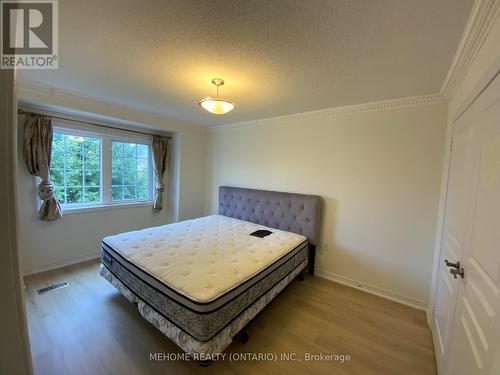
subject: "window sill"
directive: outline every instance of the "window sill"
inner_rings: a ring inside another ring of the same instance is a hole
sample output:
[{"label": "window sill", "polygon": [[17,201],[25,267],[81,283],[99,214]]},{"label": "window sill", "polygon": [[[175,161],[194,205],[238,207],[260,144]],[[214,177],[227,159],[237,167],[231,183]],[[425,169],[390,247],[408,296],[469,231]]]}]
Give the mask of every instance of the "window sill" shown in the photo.
[{"label": "window sill", "polygon": [[100,205],[82,207],[66,208],[62,207],[63,215],[68,215],[75,214],[92,212],[96,211],[111,210],[128,208],[143,207],[151,206],[152,208],[153,202],[151,201],[142,201],[140,202],[132,202],[116,204]]}]

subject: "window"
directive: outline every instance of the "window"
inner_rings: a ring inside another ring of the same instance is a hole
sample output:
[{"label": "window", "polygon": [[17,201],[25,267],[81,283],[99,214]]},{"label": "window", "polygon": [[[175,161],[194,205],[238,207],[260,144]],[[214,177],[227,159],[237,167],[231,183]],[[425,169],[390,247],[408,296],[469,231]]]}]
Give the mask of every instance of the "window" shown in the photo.
[{"label": "window", "polygon": [[54,132],[53,136],[51,178],[56,187],[56,197],[61,204],[70,204],[97,203],[101,201],[101,139],[94,137],[87,137]]},{"label": "window", "polygon": [[112,201],[143,199],[150,199],[149,178],[149,146],[145,144],[140,144],[117,141],[112,141]]},{"label": "window", "polygon": [[97,132],[93,130],[89,131],[83,127],[64,123],[62,128],[57,122],[54,126],[52,149],[50,177],[55,186],[55,196],[64,209],[111,205],[151,201],[153,184],[152,175],[151,142],[150,137],[132,135],[121,131]]}]

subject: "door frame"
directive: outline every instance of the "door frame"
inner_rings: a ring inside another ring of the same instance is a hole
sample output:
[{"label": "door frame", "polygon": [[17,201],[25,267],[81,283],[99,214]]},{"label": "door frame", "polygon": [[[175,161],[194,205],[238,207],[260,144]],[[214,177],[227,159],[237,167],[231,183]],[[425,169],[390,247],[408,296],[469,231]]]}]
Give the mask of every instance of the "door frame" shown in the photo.
[{"label": "door frame", "polygon": [[0,295],[6,306],[0,313],[1,317],[0,322],[2,333],[0,356],[0,372],[12,374],[29,375],[33,374],[32,361],[27,324],[24,293],[18,248],[17,183],[17,105],[15,84],[16,76],[16,71],[3,69],[0,72],[0,79],[2,90],[0,97],[0,148],[1,158],[4,162],[0,163],[0,175],[3,181],[7,181],[5,188],[6,198],[0,211],[0,233],[3,240],[2,251],[0,255],[0,277],[2,286],[0,290]]},{"label": "door frame", "polygon": [[[437,281],[439,270],[442,247],[447,193],[448,189],[451,160],[451,150],[453,142],[454,125],[456,122],[489,85],[500,73],[500,53],[494,61],[478,80],[475,86],[459,104],[452,113],[448,113],[446,142],[445,147],[445,153],[443,163],[443,172],[439,205],[433,263],[430,296],[427,316],[428,324],[431,330],[435,351],[438,346],[436,333],[434,329],[434,311],[436,291],[438,283]],[[443,364],[437,363],[438,374],[442,365]],[[436,362],[439,357],[436,353]]]}]

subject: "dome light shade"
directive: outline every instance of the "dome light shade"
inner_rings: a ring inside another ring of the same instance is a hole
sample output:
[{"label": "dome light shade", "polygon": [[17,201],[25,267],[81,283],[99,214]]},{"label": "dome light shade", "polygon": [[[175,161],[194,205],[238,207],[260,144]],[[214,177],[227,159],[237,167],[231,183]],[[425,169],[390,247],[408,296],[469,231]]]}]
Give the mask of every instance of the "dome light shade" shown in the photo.
[{"label": "dome light shade", "polygon": [[199,102],[200,106],[207,111],[213,114],[218,114],[218,115],[227,113],[234,110],[235,106],[234,104],[226,100],[219,98],[215,98],[207,97]]},{"label": "dome light shade", "polygon": [[235,104],[225,99],[219,98],[219,87],[224,85],[224,80],[219,78],[212,79],[212,84],[217,87],[217,95],[215,98],[209,97],[202,99],[199,103],[200,107],[213,114],[222,115],[220,114],[225,114],[235,109]]}]

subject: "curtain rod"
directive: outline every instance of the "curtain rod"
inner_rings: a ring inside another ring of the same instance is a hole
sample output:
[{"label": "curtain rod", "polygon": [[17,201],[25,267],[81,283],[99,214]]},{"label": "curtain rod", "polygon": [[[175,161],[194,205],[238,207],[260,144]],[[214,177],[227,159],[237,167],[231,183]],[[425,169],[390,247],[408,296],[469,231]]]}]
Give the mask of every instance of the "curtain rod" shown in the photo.
[{"label": "curtain rod", "polygon": [[116,126],[111,126],[82,120],[78,120],[68,117],[59,116],[53,115],[47,115],[35,112],[27,111],[21,110],[23,109],[18,109],[17,113],[20,115],[27,114],[38,116],[46,116],[52,118],[63,120],[76,122],[100,127],[114,130],[118,130],[147,135],[160,135],[168,139],[172,139],[172,137],[150,132],[137,130],[132,130],[127,128],[123,128]]}]

